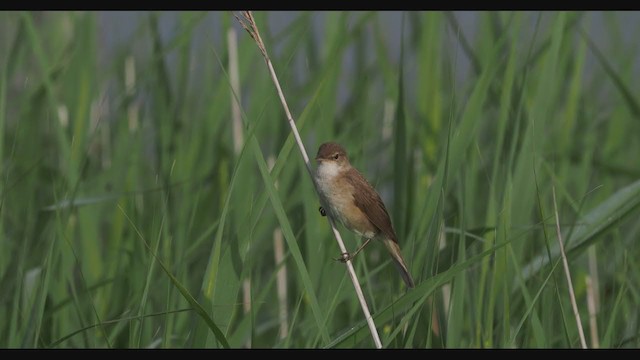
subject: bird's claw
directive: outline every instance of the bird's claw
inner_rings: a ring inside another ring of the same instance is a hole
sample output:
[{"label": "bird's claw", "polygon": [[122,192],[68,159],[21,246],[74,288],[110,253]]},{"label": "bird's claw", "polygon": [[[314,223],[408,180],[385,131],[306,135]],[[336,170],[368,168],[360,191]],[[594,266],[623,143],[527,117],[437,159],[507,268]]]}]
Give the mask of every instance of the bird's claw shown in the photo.
[{"label": "bird's claw", "polygon": [[335,261],[339,261],[343,263],[345,263],[350,260],[352,259],[352,255],[347,252],[344,253],[343,252],[339,258],[334,258]]}]

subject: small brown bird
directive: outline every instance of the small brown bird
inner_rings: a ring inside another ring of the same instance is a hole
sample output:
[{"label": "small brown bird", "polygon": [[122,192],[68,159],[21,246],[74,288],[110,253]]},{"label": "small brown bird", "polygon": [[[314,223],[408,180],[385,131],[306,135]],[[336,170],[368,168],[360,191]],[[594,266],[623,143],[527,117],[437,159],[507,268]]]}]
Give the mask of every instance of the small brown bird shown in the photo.
[{"label": "small brown bird", "polygon": [[350,165],[345,149],[338,144],[333,142],[321,144],[316,157],[318,164],[316,175],[316,181],[322,198],[329,209],[319,208],[322,215],[328,211],[333,218],[338,220],[348,229],[363,237],[366,241],[352,254],[343,254],[342,262],[351,259],[356,255],[373,239],[381,240],[392,257],[404,281],[409,288],[414,288],[414,282],[403,259],[389,215],[380,196],[359,171]]}]

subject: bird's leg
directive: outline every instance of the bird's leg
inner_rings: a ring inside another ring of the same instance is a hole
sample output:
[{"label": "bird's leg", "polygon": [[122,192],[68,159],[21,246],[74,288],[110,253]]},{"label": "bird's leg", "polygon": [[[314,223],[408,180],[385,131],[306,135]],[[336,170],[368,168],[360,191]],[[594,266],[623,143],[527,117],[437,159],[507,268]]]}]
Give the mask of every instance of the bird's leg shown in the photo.
[{"label": "bird's leg", "polygon": [[351,260],[352,259],[362,250],[368,245],[371,240],[369,237],[351,256]]},{"label": "bird's leg", "polygon": [[369,237],[357,250],[352,254],[346,253],[341,254],[341,257],[334,260],[344,262],[351,260],[362,250],[368,245],[371,240]]}]

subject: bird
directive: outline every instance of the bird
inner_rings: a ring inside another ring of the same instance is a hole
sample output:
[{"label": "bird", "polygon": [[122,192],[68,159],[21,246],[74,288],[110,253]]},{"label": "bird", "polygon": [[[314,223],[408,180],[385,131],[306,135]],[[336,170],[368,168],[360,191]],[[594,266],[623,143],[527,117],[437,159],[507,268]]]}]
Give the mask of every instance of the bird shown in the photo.
[{"label": "bird", "polygon": [[337,220],[350,230],[363,238],[364,242],[353,254],[345,253],[338,260],[345,262],[354,258],[370,241],[374,239],[382,242],[390,255],[402,278],[408,288],[416,287],[402,255],[394,229],[388,212],[379,194],[360,172],[351,165],[346,151],[341,145],[335,142],[326,142],[319,147],[316,158],[317,168],[314,176],[323,206],[319,207],[320,213],[324,216],[328,213],[333,219]]}]

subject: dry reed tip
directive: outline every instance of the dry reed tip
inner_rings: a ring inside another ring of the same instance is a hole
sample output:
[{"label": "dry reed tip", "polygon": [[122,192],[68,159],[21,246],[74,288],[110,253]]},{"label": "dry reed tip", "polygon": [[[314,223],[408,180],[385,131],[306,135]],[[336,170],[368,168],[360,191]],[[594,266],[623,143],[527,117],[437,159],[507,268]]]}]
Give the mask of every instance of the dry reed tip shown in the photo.
[{"label": "dry reed tip", "polygon": [[251,11],[240,11],[240,17],[236,13],[232,13],[236,19],[244,29],[248,32],[251,37],[256,43],[265,58],[267,57],[265,48],[260,36],[253,16]]}]

